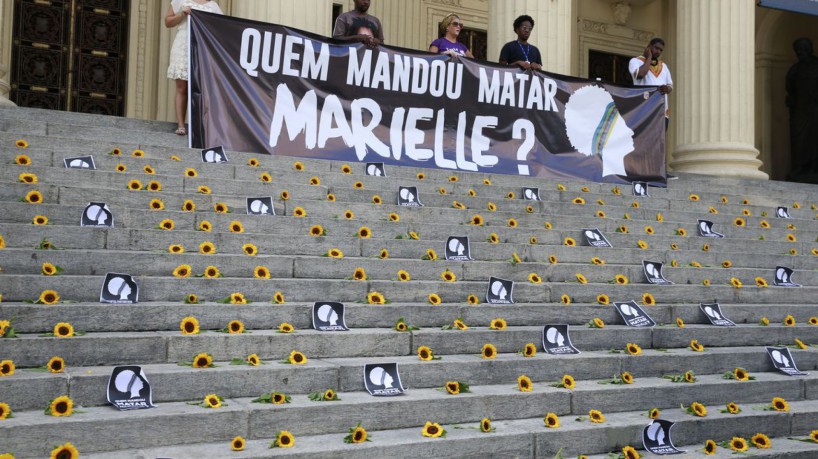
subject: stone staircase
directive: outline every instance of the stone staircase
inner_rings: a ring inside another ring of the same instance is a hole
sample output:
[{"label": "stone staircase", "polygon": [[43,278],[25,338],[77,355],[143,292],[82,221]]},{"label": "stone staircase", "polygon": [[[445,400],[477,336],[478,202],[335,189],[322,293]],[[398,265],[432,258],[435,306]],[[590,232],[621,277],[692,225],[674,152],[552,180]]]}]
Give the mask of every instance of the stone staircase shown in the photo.
[{"label": "stone staircase", "polygon": [[[818,428],[818,354],[815,347],[796,349],[796,340],[818,345],[818,327],[808,323],[818,312],[812,301],[818,293],[817,188],[805,185],[683,175],[666,189],[651,188],[649,198],[633,198],[627,186],[615,195],[614,185],[391,167],[387,177],[366,177],[361,164],[319,161],[231,152],[228,164],[206,164],[162,123],[15,108],[0,110],[0,234],[6,247],[0,250],[0,320],[11,320],[18,337],[0,339],[0,360],[14,361],[15,374],[0,378],[0,403],[7,403],[14,416],[0,421],[0,451],[20,458],[49,456],[55,445],[71,442],[85,458],[325,457],[605,457],[631,444],[641,451],[641,433],[651,408],[659,408],[662,419],[676,421],[672,440],[691,457],[704,457],[704,441],[767,434],[773,447],[748,451],[755,457],[817,458],[818,443],[799,441]],[[154,410],[118,411],[106,403],[105,388],[114,365],[141,365],[153,387]],[[407,393],[397,397],[371,397],[362,384],[364,364],[397,361]],[[97,302],[104,277],[109,271],[134,275],[140,288],[138,305],[112,305]],[[651,329],[626,328],[612,306],[598,303],[603,293],[612,301],[638,301],[650,293],[657,304],[644,307],[658,325]],[[314,301],[344,301],[349,332],[320,332],[310,329]],[[558,357],[542,351],[542,325],[570,323],[572,341],[582,354]],[[763,346],[788,345],[805,377],[790,377],[774,371]],[[105,201],[114,213],[115,228],[83,228],[78,224],[85,205]],[[514,280],[514,305],[488,305],[484,301],[489,275]],[[470,237],[473,262],[443,261],[445,239],[452,235]],[[276,217],[245,216],[246,197],[273,196]],[[713,327],[699,310],[699,303],[717,301],[736,327]],[[647,285],[641,260],[663,261],[670,286]],[[397,186],[417,186],[425,208],[396,207]],[[43,415],[51,400],[66,394],[75,402],[75,413],[68,418]],[[584,245],[581,228],[599,227],[615,248],[599,249]],[[775,266],[793,267],[800,288],[772,287]],[[97,171],[63,169],[62,158],[94,154]],[[697,237],[696,219],[712,219],[724,240]],[[342,438],[360,421],[372,442],[345,445]],[[178,365],[203,352],[212,354],[216,368],[198,369]],[[271,390],[288,394],[292,402],[279,405],[252,402]],[[81,335],[63,339],[48,335],[58,322],[69,322]],[[427,421],[438,422],[448,431],[445,439],[421,436]],[[202,327],[198,335],[181,335],[180,320],[193,315]],[[161,182],[161,192],[127,190],[130,180]],[[280,430],[295,436],[294,448],[269,448]],[[452,380],[470,384],[470,392],[451,396],[440,388]],[[520,186],[539,186],[542,202],[521,201]],[[208,394],[219,394],[225,405],[214,410],[195,406]],[[65,371],[56,374],[40,369],[55,355],[65,359]],[[312,402],[307,395],[332,388],[340,401]],[[742,382],[721,377],[740,366],[756,379]],[[309,357],[306,366],[280,363],[296,349]],[[217,333],[233,320],[243,321],[248,334]],[[662,376],[694,371],[696,383],[675,383]],[[704,403],[709,413],[700,418],[683,411],[693,402]],[[34,303],[46,289],[59,293],[59,304]],[[765,410],[775,396],[790,402],[788,412]],[[634,375],[634,384],[600,384],[624,372]],[[420,361],[418,347],[428,345],[441,360]],[[479,353],[486,342],[497,346],[497,359],[483,359]],[[516,382],[522,374],[533,380],[533,392],[520,392]],[[553,386],[567,373],[577,380],[573,390]],[[399,317],[420,330],[399,333],[393,329]],[[249,304],[220,303],[234,292],[242,292]],[[382,292],[388,304],[367,305],[369,292]],[[42,204],[20,202],[33,189],[42,193]],[[255,353],[264,365],[230,365]],[[43,262],[63,268],[59,276],[42,275]],[[792,219],[775,219],[775,206],[789,206]],[[590,423],[587,415],[592,408],[605,414],[604,423]],[[559,416],[560,428],[545,428],[546,412]],[[230,451],[231,438],[246,438],[245,451]],[[191,276],[179,279],[172,274],[179,265],[190,265]],[[528,342],[540,349],[531,359],[520,355]],[[488,329],[495,317],[507,320],[507,330]],[[496,430],[484,434],[477,426],[487,416]],[[739,414],[720,413],[730,401],[742,406]],[[223,277],[195,277],[215,265]],[[644,349],[639,356],[622,352],[630,342]],[[20,183],[20,173],[36,174],[37,184]],[[443,329],[460,317],[469,330]],[[270,279],[253,278],[257,266],[267,267]],[[297,329],[291,335],[277,332],[284,321]],[[206,241],[216,246],[213,255],[198,252]],[[688,348],[694,338],[706,347],[702,353]],[[733,457],[733,452],[720,446],[714,457]],[[365,269],[367,280],[352,280],[357,268]],[[587,326],[594,317],[605,321],[604,329]],[[28,156],[31,165],[15,165],[16,155]],[[332,248],[344,252],[341,260],[325,256]],[[325,236],[310,236],[314,225],[322,225]],[[412,275],[409,282],[398,282],[399,269]],[[201,304],[185,304],[188,294],[197,294]],[[482,227],[469,223],[477,213],[486,221]],[[255,257],[244,254],[244,244],[258,248]],[[35,216],[47,216],[48,225],[33,225]],[[233,221],[241,222],[245,232],[230,232]],[[441,279],[447,269],[457,277],[454,283]],[[215,204],[226,204],[230,213],[215,213]],[[440,295],[441,305],[429,304],[429,294]],[[172,230],[157,229],[167,219],[174,221]],[[183,245],[184,253],[169,253],[170,245]],[[187,199],[195,203],[195,211],[182,210]],[[539,285],[528,281],[531,272],[543,279]],[[29,148],[14,147],[17,139],[26,139]],[[212,226],[210,233],[198,229],[204,220]],[[469,305],[468,295],[478,296],[481,304]],[[616,275],[627,276],[628,284],[616,284]],[[740,289],[729,284],[734,276],[744,284]],[[373,237],[357,237],[365,225]],[[439,259],[423,260],[430,248]],[[755,287],[756,276],[771,286]],[[795,326],[782,324],[792,314]],[[285,302],[272,302],[279,291]],[[299,206],[307,216],[293,216]]]}]

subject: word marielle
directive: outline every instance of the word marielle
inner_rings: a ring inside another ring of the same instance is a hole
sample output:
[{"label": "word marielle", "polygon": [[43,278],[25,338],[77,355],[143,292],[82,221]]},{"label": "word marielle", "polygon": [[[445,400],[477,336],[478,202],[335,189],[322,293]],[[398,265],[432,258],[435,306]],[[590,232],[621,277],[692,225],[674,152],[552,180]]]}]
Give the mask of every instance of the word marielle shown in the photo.
[{"label": "word marielle", "polygon": [[[418,95],[429,94],[436,98],[444,96],[453,100],[460,99],[462,91],[463,64],[452,61],[446,56],[415,57],[366,49],[360,56],[358,47],[335,46],[323,42],[317,52],[313,41],[292,35],[274,34],[268,31],[262,34],[258,29],[246,28],[242,34],[240,65],[251,77],[258,77],[260,71],[269,74],[276,74],[314,80],[326,81],[331,59],[340,48],[348,52],[346,85]],[[478,102],[511,107],[556,112],[558,107],[555,101],[557,86],[555,81],[537,73],[532,74],[494,69],[489,73],[481,66],[479,74]]]}]

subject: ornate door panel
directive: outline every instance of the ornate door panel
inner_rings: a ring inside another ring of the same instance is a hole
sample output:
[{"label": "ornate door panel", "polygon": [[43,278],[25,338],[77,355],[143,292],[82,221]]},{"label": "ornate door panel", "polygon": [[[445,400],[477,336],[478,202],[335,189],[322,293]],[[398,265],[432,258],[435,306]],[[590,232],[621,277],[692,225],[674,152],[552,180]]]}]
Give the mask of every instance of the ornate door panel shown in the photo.
[{"label": "ornate door panel", "polygon": [[11,100],[22,106],[111,115],[124,115],[125,81],[129,0],[15,0],[11,84]]}]

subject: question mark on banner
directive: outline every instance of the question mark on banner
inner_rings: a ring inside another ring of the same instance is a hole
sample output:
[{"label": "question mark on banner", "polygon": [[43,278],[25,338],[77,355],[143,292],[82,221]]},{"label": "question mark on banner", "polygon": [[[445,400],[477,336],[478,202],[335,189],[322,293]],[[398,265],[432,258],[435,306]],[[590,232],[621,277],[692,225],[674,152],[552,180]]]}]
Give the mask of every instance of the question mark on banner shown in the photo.
[{"label": "question mark on banner", "polygon": [[[535,129],[534,125],[530,120],[524,119],[519,119],[514,123],[513,130],[513,139],[518,140],[523,140],[517,152],[517,160],[523,163],[527,161],[528,154],[532,151],[535,144]],[[518,171],[520,175],[530,175],[529,167],[527,164],[518,164]]]}]

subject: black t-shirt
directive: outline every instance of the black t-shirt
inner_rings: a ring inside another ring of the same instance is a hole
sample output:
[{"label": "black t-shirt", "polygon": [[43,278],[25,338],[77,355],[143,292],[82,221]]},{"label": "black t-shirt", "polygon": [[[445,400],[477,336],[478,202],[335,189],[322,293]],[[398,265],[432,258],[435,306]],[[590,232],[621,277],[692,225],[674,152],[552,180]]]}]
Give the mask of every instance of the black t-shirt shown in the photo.
[{"label": "black t-shirt", "polygon": [[542,61],[540,52],[538,48],[530,44],[522,45],[517,41],[515,40],[504,45],[501,51],[499,61],[505,61],[509,64],[512,64],[518,61],[526,61],[542,65]]}]

